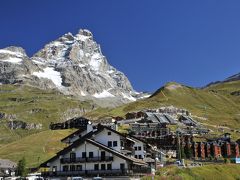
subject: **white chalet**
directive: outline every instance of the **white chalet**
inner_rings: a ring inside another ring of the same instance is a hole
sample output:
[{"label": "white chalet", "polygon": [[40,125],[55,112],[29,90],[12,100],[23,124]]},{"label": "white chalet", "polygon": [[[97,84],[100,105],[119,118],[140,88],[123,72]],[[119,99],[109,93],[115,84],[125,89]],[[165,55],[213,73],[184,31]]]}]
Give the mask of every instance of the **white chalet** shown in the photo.
[{"label": "white chalet", "polygon": [[146,157],[146,148],[143,142],[133,137],[123,135],[120,133],[108,127],[99,124],[96,129],[92,129],[92,125],[88,124],[86,128],[79,129],[79,130],[65,138],[61,141],[68,144],[68,146],[59,152],[52,158],[47,161],[40,166],[43,167],[48,167],[50,170],[42,172],[43,177],[44,176],[94,176],[99,175],[103,176],[118,175],[127,175],[135,173],[145,173],[149,170],[148,165],[143,159]]}]

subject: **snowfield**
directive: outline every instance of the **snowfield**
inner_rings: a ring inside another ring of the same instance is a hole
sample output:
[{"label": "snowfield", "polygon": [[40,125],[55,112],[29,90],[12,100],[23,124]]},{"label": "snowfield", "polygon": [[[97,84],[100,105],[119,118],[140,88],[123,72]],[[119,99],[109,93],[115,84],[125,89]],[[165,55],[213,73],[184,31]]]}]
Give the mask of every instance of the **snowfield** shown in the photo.
[{"label": "snowfield", "polygon": [[93,96],[97,98],[102,98],[115,97],[114,95],[110,93],[106,90],[104,90],[100,93],[95,93]]},{"label": "snowfield", "polygon": [[6,54],[13,55],[18,57],[22,57],[23,55],[23,54],[19,52],[15,52],[8,50],[4,49],[0,49],[0,54]]},{"label": "snowfield", "polygon": [[49,79],[58,87],[62,87],[62,80],[60,72],[54,70],[54,68],[50,67],[48,67],[42,70],[45,70],[42,72],[34,72],[33,75],[37,76],[39,78],[45,78]]},{"label": "snowfield", "polygon": [[9,58],[1,61],[9,62],[15,64],[20,64],[22,60],[23,59],[15,57],[11,57]]}]

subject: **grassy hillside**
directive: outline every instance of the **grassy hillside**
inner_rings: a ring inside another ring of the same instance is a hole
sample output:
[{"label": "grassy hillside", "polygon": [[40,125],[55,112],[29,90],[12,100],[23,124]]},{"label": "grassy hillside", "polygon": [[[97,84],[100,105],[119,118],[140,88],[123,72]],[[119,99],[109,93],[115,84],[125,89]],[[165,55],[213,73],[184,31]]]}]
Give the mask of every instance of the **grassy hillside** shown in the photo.
[{"label": "grassy hillside", "polygon": [[[239,165],[231,164],[225,164],[223,165],[208,165],[200,167],[190,168],[192,169],[187,168],[183,169],[179,169],[176,167],[169,167],[161,169],[157,174],[154,179],[167,179],[196,180],[235,180],[240,179],[240,173],[239,175],[240,170],[240,166]],[[151,177],[144,177],[143,180],[151,180]]]},{"label": "grassy hillside", "polygon": [[224,82],[215,84],[205,88],[206,90],[210,90],[215,92],[220,93],[229,97],[230,98],[231,98],[239,103],[240,103],[240,95],[234,94],[234,92],[240,92],[240,81],[232,81],[228,82]]},{"label": "grassy hillside", "polygon": [[208,123],[214,125],[218,125],[227,124],[231,127],[240,128],[240,102],[237,101],[221,93],[213,92],[208,89],[198,89],[181,85],[176,83],[168,83],[153,94],[150,98],[138,101],[128,104],[119,107],[114,109],[99,109],[95,111],[88,113],[88,117],[95,117],[102,118],[110,116],[124,116],[128,112],[141,110],[149,108],[158,108],[162,106],[166,106],[173,105],[180,108],[184,108],[190,111],[194,115],[202,117],[206,117],[208,119],[203,123]]},{"label": "grassy hillside", "polygon": [[[59,140],[69,134],[69,130],[63,131],[52,131],[48,130],[49,124],[52,122],[60,122],[79,114],[83,111],[91,110],[92,106],[91,102],[82,101],[70,96],[65,96],[53,90],[46,91],[31,87],[15,85],[0,85],[0,113],[4,113],[6,117],[0,120],[0,158],[7,158],[16,161],[20,159],[24,156],[26,157],[28,165],[32,166],[36,165],[51,156],[60,149],[62,148],[62,144],[60,144]],[[39,130],[25,130],[21,129],[11,130],[8,126],[9,120],[16,120],[31,123],[41,123],[44,127]],[[44,147],[46,151],[42,151]]]},{"label": "grassy hillside", "polygon": [[5,113],[9,115],[16,115],[16,120],[21,120],[27,122],[32,122],[43,123],[44,127],[48,126],[50,122],[62,121],[67,114],[63,114],[70,109],[90,109],[92,105],[88,102],[84,101],[82,102],[74,97],[69,96],[65,96],[55,91],[45,91],[39,89],[26,86],[2,85],[0,87],[0,112]]},{"label": "grassy hillside", "polygon": [[[71,132],[69,131],[51,131],[47,130],[49,123],[62,121],[75,114],[75,109],[91,109],[92,105],[88,102],[82,102],[71,96],[66,96],[54,91],[44,91],[34,88],[9,85],[0,85],[0,112],[9,115],[14,115],[15,120],[19,120],[27,122],[39,122],[43,124],[43,130],[10,130],[7,126],[8,119],[0,119],[0,158],[8,158],[16,161],[25,156],[29,166],[34,166],[44,161],[64,146],[58,141]],[[198,119],[207,126],[214,129],[217,125],[221,125],[225,124],[233,129],[240,128],[240,103],[238,97],[230,94],[239,89],[238,83],[234,82],[209,87],[205,89],[197,89],[185,86],[175,83],[168,83],[157,91],[149,98],[120,106],[114,109],[101,108],[86,114],[87,116],[94,119],[111,117],[112,116],[123,116],[128,112],[141,110],[149,108],[158,108],[162,106],[166,106],[173,105],[180,108],[184,108],[188,110],[194,115],[207,118],[207,120]],[[235,138],[239,138],[238,133]]]},{"label": "grassy hillside", "polygon": [[59,141],[65,137],[73,131],[74,130],[56,130],[54,131],[48,130],[37,133],[34,133],[31,135],[21,138],[16,141],[1,146],[0,151],[0,158],[4,158],[12,160],[16,162],[25,156],[27,164],[30,167],[36,167],[41,163],[45,161],[51,157],[55,155],[55,153],[62,149],[65,145]]}]

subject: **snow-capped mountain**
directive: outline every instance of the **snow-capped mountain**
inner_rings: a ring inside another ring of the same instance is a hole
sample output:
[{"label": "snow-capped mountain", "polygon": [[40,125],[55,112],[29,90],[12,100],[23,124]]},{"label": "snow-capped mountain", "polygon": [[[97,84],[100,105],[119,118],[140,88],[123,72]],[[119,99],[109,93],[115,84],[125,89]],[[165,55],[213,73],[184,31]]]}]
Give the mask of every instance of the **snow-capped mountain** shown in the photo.
[{"label": "snow-capped mountain", "polygon": [[114,99],[118,101],[125,102],[134,101],[138,98],[144,97],[134,91],[128,79],[124,74],[108,64],[106,57],[102,54],[100,46],[93,40],[93,36],[90,31],[80,29],[76,36],[69,33],[66,34],[54,41],[52,41],[30,58],[25,53],[24,49],[17,47],[10,47],[0,50],[0,83],[4,84],[9,83],[21,83],[46,89],[52,89],[54,88],[64,93],[88,98],[103,99]]}]

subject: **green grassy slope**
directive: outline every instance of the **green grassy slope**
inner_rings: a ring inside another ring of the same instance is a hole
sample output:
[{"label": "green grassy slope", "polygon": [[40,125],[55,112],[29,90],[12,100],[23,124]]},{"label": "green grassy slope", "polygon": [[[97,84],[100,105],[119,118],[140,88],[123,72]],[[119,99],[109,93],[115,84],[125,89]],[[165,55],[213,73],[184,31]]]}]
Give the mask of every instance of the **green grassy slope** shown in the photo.
[{"label": "green grassy slope", "polygon": [[[72,116],[72,110],[80,109],[91,110],[92,107],[91,102],[82,101],[70,96],[65,96],[53,90],[46,91],[31,87],[16,85],[0,85],[0,113],[4,113],[16,117],[12,120],[18,120],[30,123],[41,123],[44,127],[40,130],[25,130],[21,129],[13,130],[9,129],[8,124],[9,120],[8,118],[0,119],[0,158],[7,158],[16,161],[22,158],[25,155],[29,166],[33,166],[51,156],[60,149],[62,148],[62,144],[60,144],[59,140],[69,134],[69,131],[52,131],[48,130],[49,124],[52,122],[60,122],[66,120],[68,116]],[[42,150],[46,145],[46,153]]]},{"label": "green grassy slope", "polygon": [[72,130],[57,130],[53,131],[49,130],[45,130],[47,131],[44,131],[20,138],[19,140],[1,146],[0,149],[0,157],[12,160],[16,162],[25,156],[28,167],[36,167],[41,163],[45,161],[51,157],[55,155],[55,153],[62,149],[65,145],[59,141],[65,137],[72,132],[74,131]]},{"label": "green grassy slope", "polygon": [[[226,164],[222,165],[208,165],[200,167],[180,169],[176,167],[167,167],[160,170],[157,174],[154,179],[172,179],[191,180],[235,180],[240,179],[240,173],[239,175],[240,170],[240,166],[235,164]],[[153,179],[150,177],[144,177],[143,180],[148,180]]]},{"label": "green grassy slope", "polygon": [[[0,158],[8,158],[14,160],[20,160],[24,154],[26,156],[29,166],[34,166],[42,162],[51,156],[64,146],[58,142],[60,139],[70,133],[69,131],[58,131],[54,132],[47,130],[48,126],[50,122],[57,122],[64,119],[63,113],[69,109],[80,108],[91,109],[91,104],[87,102],[82,102],[70,96],[64,96],[54,91],[44,91],[34,88],[8,85],[6,86],[0,86],[0,112],[8,114],[15,114],[17,118],[15,119],[30,122],[41,122],[45,127],[41,130],[17,130],[11,131],[6,125],[7,121],[6,119],[0,120]],[[211,127],[218,125],[226,124],[230,127],[235,128],[240,128],[240,102],[238,101],[238,97],[230,95],[231,92],[238,90],[238,86],[235,84],[219,85],[214,87],[212,86],[205,89],[197,89],[185,86],[175,83],[168,83],[157,91],[149,98],[120,106],[114,109],[101,108],[86,114],[88,117],[96,119],[114,116],[123,116],[128,112],[141,110],[149,108],[158,108],[162,106],[167,106],[172,105],[181,108],[187,109],[194,115],[207,118],[207,120],[199,120],[203,123],[207,124]],[[33,109],[37,109],[37,112],[32,112]],[[43,152],[44,146],[47,151]]]},{"label": "green grassy slope", "polygon": [[224,82],[215,84],[205,88],[206,90],[210,90],[227,96],[230,98],[234,99],[233,100],[238,102],[239,104],[240,102],[240,96],[238,95],[231,95],[231,93],[238,92],[240,92],[240,81],[232,81],[228,82]]},{"label": "green grassy slope", "polygon": [[15,114],[18,120],[22,120],[26,122],[36,122],[41,123],[45,126],[48,126],[50,122],[62,121],[61,115],[69,109],[79,108],[83,108],[90,109],[92,105],[87,101],[82,102],[73,97],[69,96],[65,96],[55,91],[45,91],[39,89],[26,86],[0,85],[0,112],[8,114]]},{"label": "green grassy slope", "polygon": [[204,122],[215,125],[219,125],[227,123],[231,127],[236,127],[240,128],[240,103],[227,96],[223,94],[211,91],[207,89],[198,89],[185,86],[175,83],[168,83],[157,91],[149,98],[124,105],[114,109],[99,109],[95,111],[88,113],[88,117],[97,117],[102,118],[110,116],[124,116],[128,112],[141,110],[149,108],[158,108],[162,106],[167,106],[172,105],[180,108],[184,108],[190,111],[194,115],[207,118],[208,119]]}]

